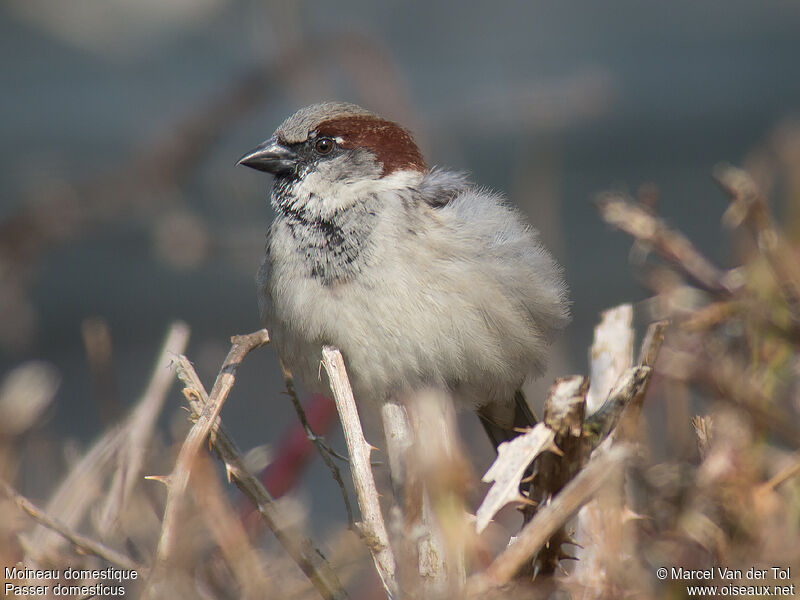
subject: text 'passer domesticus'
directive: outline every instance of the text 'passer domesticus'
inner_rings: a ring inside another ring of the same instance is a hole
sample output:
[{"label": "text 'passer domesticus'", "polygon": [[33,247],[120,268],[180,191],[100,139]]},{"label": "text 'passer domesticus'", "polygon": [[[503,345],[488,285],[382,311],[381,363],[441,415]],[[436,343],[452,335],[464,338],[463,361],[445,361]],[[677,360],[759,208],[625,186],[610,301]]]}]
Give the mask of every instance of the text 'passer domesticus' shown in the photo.
[{"label": "text 'passer domesticus'", "polygon": [[357,402],[383,401],[415,389],[441,387],[451,393],[457,405],[477,410],[494,445],[517,435],[513,428],[532,425],[532,417],[520,389],[526,377],[540,375],[545,366],[550,339],[569,321],[567,292],[560,268],[538,240],[538,234],[498,195],[470,183],[464,174],[428,167],[408,130],[352,103],[328,102],[305,107],[287,119],[269,139],[243,157],[239,163],[274,175],[270,199],[276,215],[269,231],[266,255],[257,277],[261,316],[282,361],[309,390],[327,392],[326,382],[320,379],[321,348],[327,344],[341,349]]}]

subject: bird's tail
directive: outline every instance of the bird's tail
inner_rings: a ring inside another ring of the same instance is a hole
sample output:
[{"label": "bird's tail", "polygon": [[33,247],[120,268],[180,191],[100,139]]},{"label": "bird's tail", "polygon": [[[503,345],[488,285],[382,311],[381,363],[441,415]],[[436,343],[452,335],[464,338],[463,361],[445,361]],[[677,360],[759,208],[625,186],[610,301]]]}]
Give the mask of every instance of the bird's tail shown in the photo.
[{"label": "bird's tail", "polygon": [[498,424],[498,420],[489,407],[483,407],[477,411],[477,413],[488,436],[495,449],[502,443],[510,440],[520,435],[521,431],[536,425],[538,421],[529,406],[522,391],[518,390],[515,394],[513,408],[513,418],[510,425],[502,425]]}]

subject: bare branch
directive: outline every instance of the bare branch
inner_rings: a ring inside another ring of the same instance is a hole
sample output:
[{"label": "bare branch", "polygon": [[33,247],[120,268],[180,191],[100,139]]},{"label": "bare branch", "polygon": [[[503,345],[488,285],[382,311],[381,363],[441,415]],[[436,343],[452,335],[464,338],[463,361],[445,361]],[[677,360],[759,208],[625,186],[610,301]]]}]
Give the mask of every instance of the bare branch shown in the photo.
[{"label": "bare branch", "polygon": [[627,370],[620,379],[601,408],[590,416],[584,424],[584,431],[591,441],[592,448],[598,447],[614,430],[619,422],[625,409],[638,397],[645,391],[647,383],[652,373],[652,367],[636,366]]},{"label": "bare branch", "polygon": [[322,363],[328,375],[331,387],[340,417],[350,456],[351,471],[363,520],[362,532],[367,540],[376,568],[389,595],[393,596],[397,591],[395,558],[389,543],[387,530],[381,512],[379,500],[369,459],[372,447],[365,440],[354,398],[347,376],[343,358],[339,350],[326,345],[322,352]]},{"label": "bare branch", "polygon": [[400,503],[406,479],[407,452],[413,443],[413,434],[406,409],[402,404],[392,401],[387,401],[381,405],[381,417],[386,445],[386,451],[389,463],[390,474],[396,498]]},{"label": "bare branch", "polygon": [[[225,430],[219,416],[213,425],[210,437],[212,446],[225,465],[226,471],[236,486],[244,493],[256,508],[266,526],[271,530],[290,556],[311,581],[321,596],[327,600],[346,600],[347,596],[336,574],[321,552],[313,545],[312,541],[294,526],[282,513],[275,501],[258,478],[248,471],[242,454]],[[208,402],[208,396],[190,361],[184,356],[179,356],[175,362],[176,375],[186,387],[185,394],[194,418],[199,418]]]},{"label": "bare branch", "polygon": [[178,517],[188,485],[191,469],[196,456],[204,441],[208,438],[234,382],[236,372],[246,354],[253,350],[269,342],[268,332],[263,329],[252,334],[232,337],[232,347],[218,375],[208,401],[186,438],[179,453],[173,473],[169,476],[168,493],[160,540],[158,545],[156,558],[157,564],[167,563],[171,560],[175,545]]},{"label": "bare branch", "polygon": [[596,448],[617,426],[624,413],[629,407],[639,409],[653,373],[653,368],[662,344],[668,321],[661,321],[650,324],[640,350],[638,366],[626,370],[618,380],[601,407],[587,418],[584,427],[584,432],[590,439],[592,449]]},{"label": "bare branch", "polygon": [[662,320],[650,324],[648,328],[642,343],[638,359],[638,364],[642,366],[654,367],[666,333],[669,323],[667,320]]},{"label": "bare branch", "polygon": [[602,218],[609,224],[629,234],[639,242],[653,248],[662,257],[676,266],[697,285],[712,294],[725,297],[734,295],[740,289],[726,280],[725,273],[720,270],[698,251],[690,241],[680,232],[670,229],[665,223],[642,206],[630,201],[619,193],[606,193],[596,200]]},{"label": "bare branch", "polygon": [[[544,422],[555,434],[554,444],[561,450],[561,455],[543,454],[538,460],[535,467],[535,476],[530,487],[530,499],[536,504],[522,508],[526,523],[562,489],[584,465],[589,457],[590,449],[588,441],[583,432],[587,390],[589,383],[587,377],[575,375],[570,377],[558,379],[550,388],[544,407]],[[538,552],[534,561],[532,574],[536,577],[555,573],[564,555],[563,545],[571,539],[563,526],[556,531],[542,550]]]},{"label": "bare branch", "polygon": [[465,550],[474,544],[475,532],[467,518],[467,508],[463,496],[475,480],[458,438],[455,409],[450,392],[432,388],[411,392],[403,403],[407,408],[413,443],[406,454],[407,482],[406,486],[409,491],[404,497],[406,531],[413,531],[417,550],[417,565],[421,583],[419,591],[403,588],[405,595],[429,598],[461,597],[465,581]]},{"label": "bare branch", "polygon": [[757,489],[757,493],[765,493],[773,490],[787,481],[800,474],[800,454],[796,453],[792,462],[771,478]]}]

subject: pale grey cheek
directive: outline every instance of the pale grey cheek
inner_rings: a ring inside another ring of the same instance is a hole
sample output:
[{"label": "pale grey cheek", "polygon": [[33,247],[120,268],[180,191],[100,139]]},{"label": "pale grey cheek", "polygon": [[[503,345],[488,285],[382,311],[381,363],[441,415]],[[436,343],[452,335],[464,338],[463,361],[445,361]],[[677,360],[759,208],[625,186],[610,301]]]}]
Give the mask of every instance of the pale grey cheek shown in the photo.
[{"label": "pale grey cheek", "polygon": [[379,178],[382,170],[381,166],[369,151],[362,149],[350,149],[335,157],[318,161],[316,168],[316,172],[321,179],[332,183],[360,182]]}]

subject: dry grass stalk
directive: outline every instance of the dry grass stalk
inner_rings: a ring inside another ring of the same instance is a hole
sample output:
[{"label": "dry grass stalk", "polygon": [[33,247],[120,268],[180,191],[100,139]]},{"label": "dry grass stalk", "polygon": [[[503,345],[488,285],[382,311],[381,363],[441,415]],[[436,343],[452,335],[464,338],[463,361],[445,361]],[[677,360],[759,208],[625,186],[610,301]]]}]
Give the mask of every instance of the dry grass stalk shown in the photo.
[{"label": "dry grass stalk", "polygon": [[61,536],[83,552],[92,554],[108,562],[121,568],[136,571],[141,574],[146,573],[146,568],[136,563],[126,555],[107,546],[102,543],[87,536],[80,534],[70,527],[53,517],[26,498],[15,491],[7,482],[0,480],[0,489],[4,495],[11,499],[19,508],[30,516],[38,523]]},{"label": "dry grass stalk", "polygon": [[[68,527],[75,528],[102,493],[104,481],[114,467],[112,487],[107,494],[104,514],[110,516],[101,520],[107,524],[115,513],[123,508],[127,497],[141,472],[141,465],[154,424],[162,409],[173,380],[169,366],[174,355],[182,353],[188,342],[189,330],[185,323],[175,322],[170,326],[155,364],[150,382],[136,406],[123,423],[108,430],[83,456],[73,467],[52,495],[44,510]],[[26,534],[23,542],[32,560],[48,560],[57,554],[63,539],[44,528],[38,528],[30,534]],[[100,531],[109,532],[101,527]]]}]

